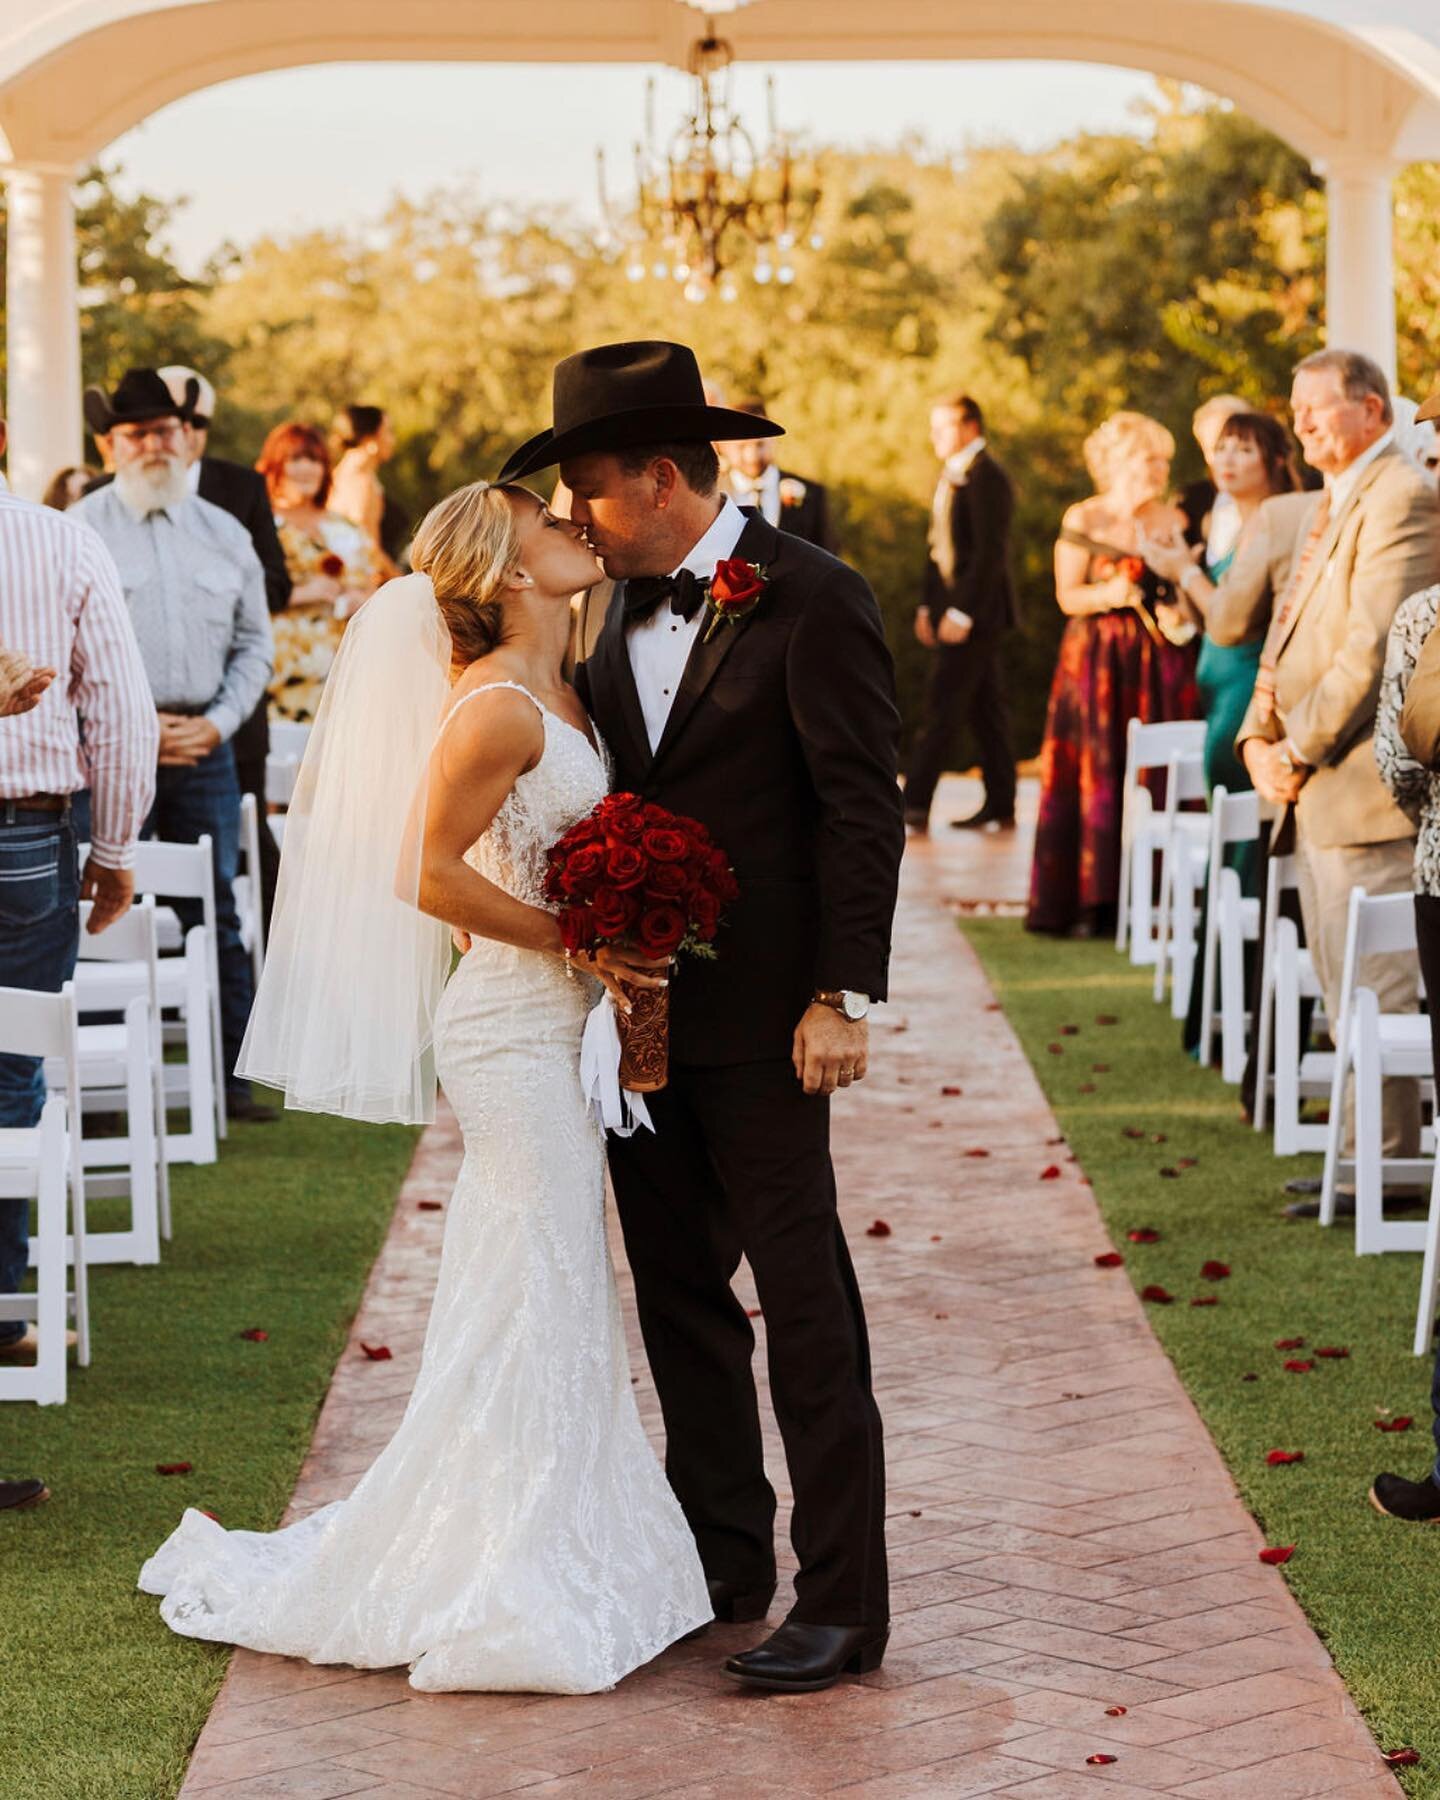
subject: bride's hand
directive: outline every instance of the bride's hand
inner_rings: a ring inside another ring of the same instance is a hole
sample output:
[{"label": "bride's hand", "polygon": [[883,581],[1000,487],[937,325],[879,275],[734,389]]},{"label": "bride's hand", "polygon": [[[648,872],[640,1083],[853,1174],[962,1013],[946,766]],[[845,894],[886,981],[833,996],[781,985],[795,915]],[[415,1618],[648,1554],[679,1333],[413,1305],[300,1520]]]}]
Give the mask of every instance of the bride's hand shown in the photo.
[{"label": "bride's hand", "polygon": [[649,960],[636,950],[604,944],[592,952],[576,952],[569,957],[572,963],[600,980],[622,1012],[629,1013],[633,1005],[626,989],[663,988],[668,985],[669,960]]},{"label": "bride's hand", "polygon": [[468,954],[472,946],[473,941],[472,934],[459,927],[452,927],[452,941],[456,950],[462,957]]}]

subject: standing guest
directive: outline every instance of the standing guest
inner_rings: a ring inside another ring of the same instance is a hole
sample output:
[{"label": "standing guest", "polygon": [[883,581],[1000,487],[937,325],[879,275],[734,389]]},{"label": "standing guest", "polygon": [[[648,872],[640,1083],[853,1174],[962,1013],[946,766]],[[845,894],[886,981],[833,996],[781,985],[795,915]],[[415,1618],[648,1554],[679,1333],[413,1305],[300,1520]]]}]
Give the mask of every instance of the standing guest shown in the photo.
[{"label": "standing guest", "polygon": [[[73,974],[78,952],[80,900],[93,902],[88,930],[98,933],[129,909],[135,844],[154,793],[158,726],[115,561],[95,535],[54,510],[0,494],[0,770],[0,985],[58,992]],[[46,1091],[41,1059],[0,1054],[0,1128],[32,1128],[40,1118]],[[22,1200],[0,1199],[0,1293],[20,1291],[28,1264],[29,1206]],[[34,1326],[0,1318],[0,1354],[33,1356],[38,1342]],[[92,796],[91,850],[81,872],[71,797],[89,789]]]},{"label": "standing guest", "polygon": [[95,477],[93,469],[83,466],[73,466],[60,469],[46,487],[42,503],[47,507],[57,511],[65,511],[88,490]]},{"label": "standing guest", "polygon": [[930,422],[932,444],[942,466],[932,506],[924,595],[915,620],[916,637],[933,654],[924,721],[910,762],[905,789],[905,822],[915,833],[927,833],[932,799],[960,726],[968,724],[976,741],[984,787],[983,803],[972,815],[952,822],[957,829],[1014,826],[1016,774],[1001,653],[1005,636],[1019,622],[1008,540],[1014,511],[1013,484],[988,447],[981,408],[972,397],[961,392],[933,406]]},{"label": "standing guest", "polygon": [[332,472],[324,436],[313,427],[295,421],[276,427],[268,436],[256,465],[267,492],[291,586],[287,607],[274,617],[275,667],[269,693],[270,714],[276,720],[313,721],[323,684],[333,662],[347,618],[372,594],[381,579],[381,562],[363,529],[333,509]]},{"label": "standing guest", "polygon": [[1192,417],[1192,433],[1205,461],[1206,474],[1184,487],[1177,501],[1186,521],[1186,542],[1205,546],[1207,558],[1214,561],[1224,556],[1238,534],[1238,522],[1230,499],[1219,480],[1215,465],[1215,453],[1222,430],[1229,417],[1251,410],[1241,397],[1229,393],[1212,396],[1198,407]]},{"label": "standing guest", "polygon": [[[253,997],[252,966],[242,941],[233,890],[238,860],[240,797],[232,739],[263,693],[271,668],[271,636],[262,569],[245,528],[227,512],[191,492],[184,442],[186,407],[153,369],[129,370],[111,397],[94,388],[87,395],[87,417],[102,426],[115,465],[115,482],[78,502],[71,512],[101,535],[119,567],[161,728],[155,803],[146,825],[146,834],[192,844],[208,833],[213,849],[227,1104],[232,1117],[260,1122],[278,1115],[257,1103],[234,1071]],[[175,899],[175,909],[186,929],[202,920],[199,901]]]},{"label": "standing guest", "polygon": [[[775,460],[773,440],[767,436],[725,442],[717,447],[725,472],[725,488],[738,505],[756,508],[769,525],[832,552],[836,552],[827,492],[820,483],[780,468]],[[768,423],[769,415],[764,403],[757,399],[741,400],[732,410]]]},{"label": "standing guest", "polygon": [[380,479],[379,470],[393,456],[396,446],[394,431],[384,409],[373,405],[353,404],[342,409],[335,422],[336,455],[330,499],[331,510],[359,527],[370,544],[383,578],[399,573],[391,549],[404,534],[405,519],[391,502]]},{"label": "standing guest", "polygon": [[[1387,377],[1367,356],[1339,349],[1319,352],[1298,364],[1291,393],[1295,427],[1306,461],[1325,477],[1325,489],[1311,498],[1296,563],[1271,621],[1250,706],[1237,740],[1260,797],[1279,811],[1271,849],[1294,852],[1305,933],[1329,1017],[1337,1019],[1350,893],[1357,884],[1373,895],[1410,891],[1415,824],[1382,784],[1372,743],[1388,634],[1401,601],[1440,578],[1440,506],[1435,485],[1420,475],[1395,446]],[[1419,1094],[1414,1081],[1386,1081],[1383,1102],[1385,1155],[1414,1158],[1419,1148]],[[1418,997],[1414,958],[1397,954],[1367,959],[1360,976],[1387,1012],[1414,1011]],[[1319,1203],[1303,1200],[1286,1209],[1293,1217],[1315,1216]],[[1347,1098],[1345,1155],[1352,1154],[1353,1126]],[[1353,1196],[1340,1193],[1340,1209],[1353,1211]]]},{"label": "standing guest", "polygon": [[[1148,565],[1161,577],[1177,585],[1192,616],[1207,630],[1199,652],[1197,683],[1206,724],[1205,775],[1208,790],[1223,784],[1231,793],[1250,789],[1252,783],[1234,744],[1250,702],[1269,619],[1269,603],[1284,581],[1273,579],[1276,554],[1288,574],[1298,521],[1309,506],[1303,498],[1292,500],[1282,519],[1272,512],[1261,524],[1266,501],[1299,489],[1290,440],[1283,426],[1265,414],[1242,411],[1227,416],[1209,456],[1219,496],[1226,500],[1236,528],[1223,552],[1217,555],[1211,537],[1198,565],[1182,546],[1141,545]],[[1208,631],[1212,608],[1219,626],[1222,606],[1216,589],[1224,590],[1233,570],[1247,598],[1242,605],[1238,591],[1226,593],[1224,605],[1244,621],[1240,641]],[[1264,554],[1241,561],[1241,551],[1258,533]]]},{"label": "standing guest", "polygon": [[1185,516],[1167,498],[1175,440],[1164,426],[1141,413],[1117,412],[1085,441],[1084,456],[1098,493],[1068,509],[1053,553],[1057,601],[1066,618],[1049,702],[1042,753],[1041,795],[1026,925],[1031,930],[1096,936],[1113,929],[1119,895],[1122,795],[1129,720],[1166,721],[1197,717],[1194,646],[1185,637],[1174,589],[1145,568],[1138,555],[1141,540],[1181,535]]}]

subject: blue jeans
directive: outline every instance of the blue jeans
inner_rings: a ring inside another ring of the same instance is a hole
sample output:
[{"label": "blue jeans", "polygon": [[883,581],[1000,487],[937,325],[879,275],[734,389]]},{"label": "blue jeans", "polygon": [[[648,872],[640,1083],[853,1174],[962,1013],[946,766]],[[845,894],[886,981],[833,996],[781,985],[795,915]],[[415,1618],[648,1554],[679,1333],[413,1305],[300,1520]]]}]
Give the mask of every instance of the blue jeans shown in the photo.
[{"label": "blue jeans", "polygon": [[[161,766],[157,772],[156,798],[142,835],[178,843],[196,843],[203,834],[211,836],[215,887],[224,1071],[227,1083],[233,1090],[238,1085],[233,1074],[254,998],[252,964],[242,942],[234,895],[239,849],[240,794],[232,746],[226,742],[195,766]],[[203,907],[197,899],[169,898],[185,931],[203,922]]]},{"label": "blue jeans", "polygon": [[[74,973],[79,948],[79,876],[76,832],[71,816],[13,809],[0,802],[0,985],[58,992]],[[0,1054],[0,1127],[33,1127],[39,1120],[47,1092],[40,1058]],[[23,1200],[0,1199],[0,1292],[16,1292],[24,1287],[28,1268],[29,1204]],[[15,1342],[26,1331],[23,1322],[0,1320],[0,1344]]]}]

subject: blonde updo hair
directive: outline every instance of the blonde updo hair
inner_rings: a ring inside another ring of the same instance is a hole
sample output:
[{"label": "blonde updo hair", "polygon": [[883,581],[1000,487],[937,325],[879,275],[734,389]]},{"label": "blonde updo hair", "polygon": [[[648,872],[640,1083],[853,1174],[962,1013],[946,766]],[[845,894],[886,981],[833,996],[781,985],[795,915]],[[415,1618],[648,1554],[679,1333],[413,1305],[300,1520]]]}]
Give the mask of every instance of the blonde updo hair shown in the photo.
[{"label": "blonde updo hair", "polygon": [[476,482],[461,488],[436,505],[424,518],[410,547],[411,568],[429,577],[452,641],[452,663],[458,670],[498,649],[504,637],[503,609],[498,596],[519,565],[521,551],[518,525],[511,499],[522,494],[534,500],[526,489]]},{"label": "blonde updo hair", "polygon": [[1119,467],[1138,452],[1154,448],[1173,461],[1176,448],[1174,437],[1164,425],[1147,415],[1132,411],[1121,411],[1112,415],[1084,441],[1083,451],[1085,463],[1098,492],[1104,493],[1113,485]]}]

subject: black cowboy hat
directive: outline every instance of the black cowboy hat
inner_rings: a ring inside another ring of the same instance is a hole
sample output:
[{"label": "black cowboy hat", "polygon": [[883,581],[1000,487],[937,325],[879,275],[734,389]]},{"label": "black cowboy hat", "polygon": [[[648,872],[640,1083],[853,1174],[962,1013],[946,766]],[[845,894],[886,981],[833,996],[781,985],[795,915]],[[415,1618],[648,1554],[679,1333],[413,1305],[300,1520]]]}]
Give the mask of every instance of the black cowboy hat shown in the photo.
[{"label": "black cowboy hat", "polygon": [[698,362],[688,346],[662,341],[636,341],[602,346],[572,355],[556,365],[553,380],[553,425],[513,452],[497,479],[511,482],[567,459],[595,451],[612,451],[668,442],[694,442],[783,435],[783,428],[768,420],[707,404]]},{"label": "black cowboy hat", "polygon": [[166,417],[188,421],[192,418],[199,393],[198,382],[192,377],[187,380],[185,401],[178,401],[156,369],[132,368],[124,373],[112,396],[96,385],[85,390],[83,406],[85,420],[91,432],[98,436],[107,435],[117,424],[136,423]]}]

